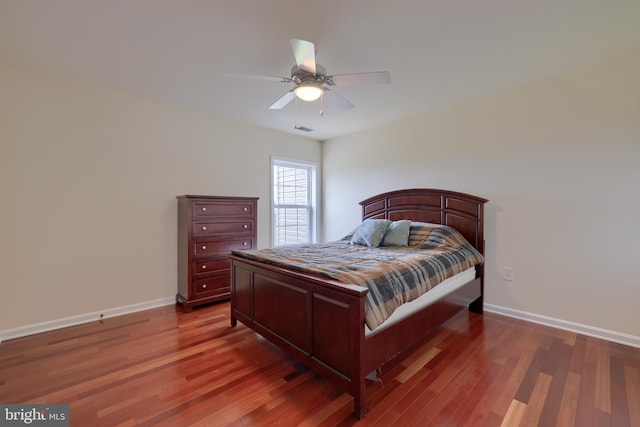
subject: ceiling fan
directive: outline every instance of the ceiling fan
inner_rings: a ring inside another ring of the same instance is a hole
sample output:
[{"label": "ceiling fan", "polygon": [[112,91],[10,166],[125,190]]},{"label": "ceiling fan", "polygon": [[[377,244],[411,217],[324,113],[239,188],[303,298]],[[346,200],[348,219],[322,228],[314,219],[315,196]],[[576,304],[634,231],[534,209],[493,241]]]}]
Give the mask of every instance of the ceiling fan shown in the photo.
[{"label": "ceiling fan", "polygon": [[296,63],[291,69],[291,77],[275,77],[254,75],[232,74],[226,74],[226,76],[279,82],[284,83],[294,83],[294,87],[271,105],[269,109],[281,109],[296,98],[306,101],[313,101],[323,96],[334,104],[340,109],[344,111],[351,109],[355,105],[328,88],[331,86],[340,86],[356,84],[390,83],[390,73],[386,71],[331,75],[327,75],[325,68],[315,62],[315,47],[312,42],[296,39],[290,39]]}]

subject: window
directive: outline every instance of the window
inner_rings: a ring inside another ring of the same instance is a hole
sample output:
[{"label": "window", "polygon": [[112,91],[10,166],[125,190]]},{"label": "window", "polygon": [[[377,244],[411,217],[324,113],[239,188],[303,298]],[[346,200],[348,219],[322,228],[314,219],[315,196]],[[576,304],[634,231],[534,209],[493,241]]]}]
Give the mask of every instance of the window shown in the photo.
[{"label": "window", "polygon": [[272,182],[273,186],[272,207],[272,242],[274,247],[290,244],[315,242],[316,236],[316,215],[315,211],[316,185],[316,168],[314,164],[302,162],[272,158]]}]

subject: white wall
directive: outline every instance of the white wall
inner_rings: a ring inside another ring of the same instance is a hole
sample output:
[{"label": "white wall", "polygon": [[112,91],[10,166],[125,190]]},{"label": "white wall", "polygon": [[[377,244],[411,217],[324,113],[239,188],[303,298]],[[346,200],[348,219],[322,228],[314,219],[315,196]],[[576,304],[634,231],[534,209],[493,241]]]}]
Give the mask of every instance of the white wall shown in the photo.
[{"label": "white wall", "polygon": [[258,244],[262,247],[269,245],[269,194],[270,154],[320,163],[321,147],[319,142],[290,135],[220,120],[208,116],[119,93],[111,92],[22,69],[0,64],[0,277],[0,331],[147,301],[176,296],[176,194],[197,194],[259,197]]},{"label": "white wall", "polygon": [[[376,194],[396,189],[420,187],[448,189],[477,195],[491,200],[486,206],[486,303],[502,309],[533,314],[539,318],[548,317],[634,337],[640,342],[640,249],[640,51],[626,56],[418,117],[325,142],[323,149],[325,241],[341,237],[359,224],[361,213],[359,201]],[[501,276],[503,266],[515,267],[515,282],[505,282]]]},{"label": "white wall", "polygon": [[[414,187],[448,188],[491,199],[486,207],[487,273],[487,302],[492,305],[640,337],[640,264],[636,261],[639,251],[640,175],[640,52],[408,120],[322,143],[306,139],[226,121],[158,103],[0,64],[0,261],[0,331],[175,295],[176,287],[176,194],[259,196],[259,246],[268,246],[269,155],[323,163],[324,240],[339,238],[359,224],[361,211],[357,202],[382,191]],[[501,277],[502,266],[516,267],[516,282],[504,282]]]}]

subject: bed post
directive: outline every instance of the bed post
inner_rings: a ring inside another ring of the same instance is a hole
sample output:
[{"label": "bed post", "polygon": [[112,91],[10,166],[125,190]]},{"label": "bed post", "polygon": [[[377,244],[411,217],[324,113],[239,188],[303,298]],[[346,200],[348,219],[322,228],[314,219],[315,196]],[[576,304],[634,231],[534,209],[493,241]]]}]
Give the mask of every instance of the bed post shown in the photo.
[{"label": "bed post", "polygon": [[479,265],[475,268],[479,275],[480,279],[480,290],[481,294],[478,298],[470,303],[468,307],[471,312],[478,314],[483,314],[483,307],[484,285],[484,265]]},{"label": "bed post", "polygon": [[[356,331],[358,339],[355,340],[355,351],[353,357],[355,379],[354,393],[354,415],[358,420],[363,419],[367,411],[366,404],[366,376],[367,372],[365,372],[366,366],[364,319],[365,319],[365,292],[358,302],[358,307],[352,318],[352,330]],[[352,376],[352,382],[354,379]]]},{"label": "bed post", "polygon": [[[476,277],[480,277],[480,286],[481,292],[480,296],[469,305],[469,311],[478,314],[483,314],[484,287],[484,263],[476,266]],[[485,242],[486,241],[482,240],[480,250],[480,251],[484,256],[485,250]]]}]

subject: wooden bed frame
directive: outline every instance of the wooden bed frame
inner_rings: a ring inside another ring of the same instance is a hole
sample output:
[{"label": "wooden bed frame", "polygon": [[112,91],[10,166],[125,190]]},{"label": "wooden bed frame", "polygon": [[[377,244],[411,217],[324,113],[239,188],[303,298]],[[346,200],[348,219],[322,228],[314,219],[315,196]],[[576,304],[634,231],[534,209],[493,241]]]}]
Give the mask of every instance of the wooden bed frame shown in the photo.
[{"label": "wooden bed frame", "polygon": [[[483,295],[483,265],[477,266],[475,279],[407,318],[375,334],[365,337],[364,323],[366,290],[355,289],[327,279],[297,272],[231,255],[231,325],[235,326],[239,321],[290,353],[298,360],[320,374],[336,383],[354,397],[354,416],[360,420],[367,412],[365,397],[366,375],[414,348],[441,324],[467,305],[472,312],[482,313]],[[410,219],[415,221],[445,224],[457,229],[474,247],[484,254],[484,220],[483,215],[485,199],[452,191],[429,189],[410,189],[384,193],[362,201],[362,218]]]}]

